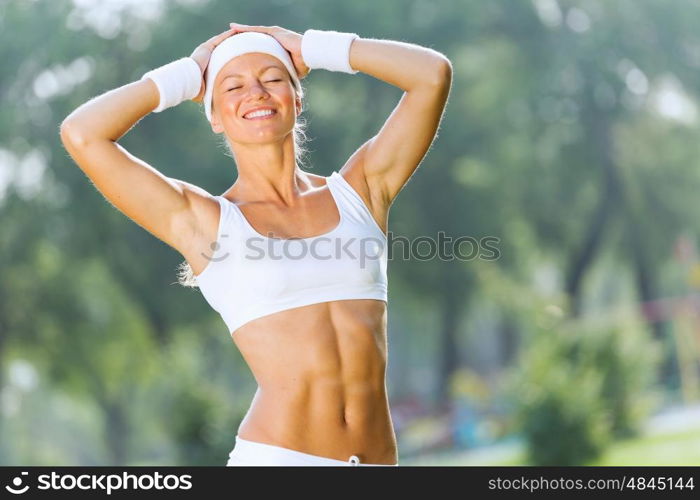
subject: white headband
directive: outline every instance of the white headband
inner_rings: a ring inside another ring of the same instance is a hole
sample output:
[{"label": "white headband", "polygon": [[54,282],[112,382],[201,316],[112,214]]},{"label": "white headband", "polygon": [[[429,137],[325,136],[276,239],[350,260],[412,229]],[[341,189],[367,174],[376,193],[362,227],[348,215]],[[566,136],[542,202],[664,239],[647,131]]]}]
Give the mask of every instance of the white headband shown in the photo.
[{"label": "white headband", "polygon": [[287,51],[273,36],[258,32],[241,32],[227,38],[216,47],[212,53],[206,70],[204,103],[206,116],[210,122],[214,83],[219,72],[229,61],[238,56],[248,53],[264,53],[275,57],[283,63],[289,72],[294,86],[299,96],[303,97],[303,92],[293,63]]}]

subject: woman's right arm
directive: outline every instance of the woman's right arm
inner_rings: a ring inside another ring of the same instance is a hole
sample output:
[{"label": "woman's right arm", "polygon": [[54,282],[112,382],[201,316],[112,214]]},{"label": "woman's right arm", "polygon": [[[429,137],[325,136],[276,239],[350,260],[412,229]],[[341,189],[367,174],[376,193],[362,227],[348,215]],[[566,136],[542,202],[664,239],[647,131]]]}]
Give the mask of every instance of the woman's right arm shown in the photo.
[{"label": "woman's right arm", "polygon": [[193,243],[197,226],[189,191],[198,188],[166,176],[142,160],[132,155],[116,142],[139,121],[157,107],[160,99],[158,88],[151,79],[143,79],[107,92],[87,102],[76,109],[62,122],[60,129],[61,140],[69,154],[107,200],[128,217],[158,238],[182,253],[187,251],[187,246]]},{"label": "woman's right arm", "polygon": [[[168,177],[140,159],[132,155],[116,142],[145,116],[157,108],[161,98],[158,87],[150,78],[144,78],[105,93],[81,105],[65,118],[60,128],[60,137],[69,154],[107,200],[128,217],[158,238],[185,255],[192,253],[196,246],[200,246],[197,236],[202,232],[198,214],[210,212],[217,203],[211,201],[211,195],[204,190],[189,183]],[[222,41],[233,34],[234,30],[227,30],[211,38],[197,47],[190,57],[196,61],[203,74],[207,66],[213,49]],[[199,94],[191,100],[201,103],[204,93],[203,82]]]}]

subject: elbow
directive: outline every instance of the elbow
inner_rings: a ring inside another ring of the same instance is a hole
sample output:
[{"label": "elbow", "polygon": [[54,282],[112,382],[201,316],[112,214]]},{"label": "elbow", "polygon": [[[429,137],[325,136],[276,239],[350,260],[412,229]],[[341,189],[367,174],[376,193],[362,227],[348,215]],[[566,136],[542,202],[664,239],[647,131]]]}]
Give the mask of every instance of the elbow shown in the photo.
[{"label": "elbow", "polygon": [[64,144],[70,141],[72,137],[76,136],[74,129],[68,122],[64,120],[61,124],[59,129],[60,135],[61,140]]},{"label": "elbow", "polygon": [[441,54],[439,54],[436,58],[435,66],[430,71],[431,78],[430,81],[432,86],[440,88],[450,87],[451,86],[453,70],[451,62],[448,58]]},{"label": "elbow", "polygon": [[63,144],[67,146],[78,147],[85,146],[87,142],[86,136],[81,130],[81,129],[65,119],[60,126],[60,137]]},{"label": "elbow", "polygon": [[440,82],[449,86],[452,81],[453,69],[451,61],[445,56],[441,56],[441,60],[438,66],[437,74]]}]

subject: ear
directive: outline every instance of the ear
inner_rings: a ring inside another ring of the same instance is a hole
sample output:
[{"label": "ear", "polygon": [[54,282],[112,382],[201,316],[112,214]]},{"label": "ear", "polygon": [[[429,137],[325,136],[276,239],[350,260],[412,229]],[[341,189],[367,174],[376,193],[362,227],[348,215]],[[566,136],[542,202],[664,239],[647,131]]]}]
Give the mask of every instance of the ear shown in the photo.
[{"label": "ear", "polygon": [[297,116],[301,114],[303,110],[303,102],[301,98],[297,95],[295,97],[295,105],[297,112]]},{"label": "ear", "polygon": [[212,107],[211,114],[211,127],[213,132],[217,134],[224,132],[224,129],[220,121],[218,113],[214,111]]}]

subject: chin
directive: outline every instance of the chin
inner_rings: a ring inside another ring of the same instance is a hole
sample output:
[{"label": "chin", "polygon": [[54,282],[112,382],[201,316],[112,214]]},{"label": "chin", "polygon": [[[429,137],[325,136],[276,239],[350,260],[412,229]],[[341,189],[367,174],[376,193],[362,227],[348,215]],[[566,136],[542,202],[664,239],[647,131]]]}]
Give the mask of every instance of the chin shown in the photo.
[{"label": "chin", "polygon": [[251,144],[265,144],[282,141],[288,136],[292,134],[291,130],[282,132],[278,130],[266,129],[268,130],[246,131],[246,133],[238,135],[241,140],[236,142],[241,142]]}]

